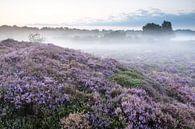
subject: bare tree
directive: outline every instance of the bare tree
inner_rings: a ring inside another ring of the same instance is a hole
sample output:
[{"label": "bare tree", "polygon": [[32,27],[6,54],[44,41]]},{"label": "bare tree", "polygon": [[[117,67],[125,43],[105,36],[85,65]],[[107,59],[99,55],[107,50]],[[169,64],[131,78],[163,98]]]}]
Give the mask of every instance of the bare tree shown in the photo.
[{"label": "bare tree", "polygon": [[38,33],[33,33],[29,34],[29,38],[28,36],[30,42],[43,42],[44,40],[44,38]]}]

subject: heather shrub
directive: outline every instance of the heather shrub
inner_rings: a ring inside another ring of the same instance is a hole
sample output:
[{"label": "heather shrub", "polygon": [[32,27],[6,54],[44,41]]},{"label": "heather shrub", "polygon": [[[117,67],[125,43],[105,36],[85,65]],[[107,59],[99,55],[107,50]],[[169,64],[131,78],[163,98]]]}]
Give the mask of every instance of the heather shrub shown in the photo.
[{"label": "heather shrub", "polygon": [[30,105],[33,107],[27,106],[28,105],[18,108],[12,104],[8,104],[8,102],[4,102],[4,99],[2,98],[0,110],[1,117],[0,121],[2,128],[13,128],[11,127],[18,128],[26,128],[30,129],[39,128],[46,129],[50,128],[51,129],[55,129],[60,127],[60,123],[59,122],[62,117],[67,116],[71,113],[78,112],[85,112],[90,111],[89,100],[92,98],[90,94],[86,94],[76,90],[69,88],[66,85],[65,90],[65,92],[70,95],[72,95],[69,102],[65,105],[62,105],[57,108],[55,108],[55,110],[49,108],[49,107],[42,105],[41,106],[35,105],[37,106]]},{"label": "heather shrub", "polygon": [[132,89],[128,90],[125,90],[120,96],[119,95],[115,101],[118,102],[115,109],[115,114],[121,118],[123,116],[127,124],[126,128],[130,129],[133,128],[146,128],[150,129],[157,128],[167,128],[171,127],[172,128],[176,127],[176,125],[175,121],[172,117],[172,116],[163,112],[160,106],[161,106],[161,104],[156,102],[150,97],[147,94],[144,90],[140,89]]},{"label": "heather shrub", "polygon": [[42,105],[30,103],[25,103],[27,102],[23,101],[22,105],[14,105],[16,104],[11,102],[13,101],[9,101],[4,97],[7,97],[7,92],[3,92],[3,94],[1,94],[0,107],[0,124],[2,128],[6,128],[25,129],[25,128],[32,129],[37,128],[46,129],[50,128],[51,129],[55,129],[60,127],[59,121],[59,117],[58,113],[60,111],[56,108],[52,108],[46,105]]},{"label": "heather shrub", "polygon": [[154,127],[157,125],[153,125],[152,120],[153,113],[155,112],[157,105],[156,103],[152,101],[148,96],[147,98],[146,92],[141,90],[139,91],[140,90],[136,91],[130,92],[125,95],[121,98],[121,107],[123,112],[128,116],[127,119],[128,123],[133,127],[131,128],[149,128]]},{"label": "heather shrub", "polygon": [[106,117],[98,114],[99,113],[89,113],[88,112],[87,117],[90,123],[91,126],[92,124],[92,128],[98,129],[102,129],[106,128],[107,129],[111,129],[111,124],[112,124],[109,118]]},{"label": "heather shrub", "polygon": [[119,88],[113,88],[110,92],[110,96],[113,98],[119,96],[123,91],[123,89]]},{"label": "heather shrub", "polygon": [[85,114],[81,113],[72,113],[74,114],[69,114],[68,117],[65,117],[60,120],[60,124],[61,123],[63,129],[91,129],[91,125],[90,127],[89,122],[86,117]]},{"label": "heather shrub", "polygon": [[180,103],[175,102],[171,104],[165,104],[161,105],[162,111],[165,113],[170,115],[174,121],[175,125],[176,125],[175,128],[188,128],[193,129],[195,126],[195,112],[194,107],[190,106],[192,105],[187,105]]},{"label": "heather shrub", "polygon": [[66,93],[70,95],[71,95],[69,105],[68,103],[65,107],[64,105],[59,108],[59,112],[58,113],[60,117],[63,117],[69,115],[70,113],[81,112],[85,112],[83,113],[90,111],[91,111],[91,104],[95,103],[93,101],[93,96],[90,94],[82,92],[66,86]]},{"label": "heather shrub", "polygon": [[56,115],[56,112],[54,112],[44,107],[43,106],[41,110],[40,108],[36,110],[39,110],[39,114],[35,114],[32,112],[26,111],[29,109],[17,109],[12,105],[7,105],[7,103],[4,103],[3,106],[3,114],[1,114],[0,123],[1,127],[4,128],[9,128],[22,129],[26,128],[30,129],[39,128],[46,129],[50,128],[51,129],[55,129],[59,127],[58,120],[59,119]]}]

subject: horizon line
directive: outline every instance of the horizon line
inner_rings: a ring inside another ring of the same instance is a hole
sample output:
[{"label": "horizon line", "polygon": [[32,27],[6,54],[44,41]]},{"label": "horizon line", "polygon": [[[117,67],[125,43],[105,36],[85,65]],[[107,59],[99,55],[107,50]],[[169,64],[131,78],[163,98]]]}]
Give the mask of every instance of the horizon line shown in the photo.
[{"label": "horizon line", "polygon": [[[35,24],[19,25],[15,24],[13,25],[4,24],[0,25],[0,27],[4,26],[11,27],[17,27],[21,28],[25,27],[30,28],[36,28],[42,30],[40,29],[47,28],[55,29],[64,28],[72,29],[83,30],[90,30],[88,31],[97,30],[101,31],[104,30],[111,30],[115,31],[119,30],[128,31],[142,31],[143,29],[142,30],[143,25],[142,27],[134,26],[135,27],[129,26],[130,27],[126,26],[100,26],[96,25],[98,26],[88,25],[66,25],[50,24]],[[185,28],[176,28],[178,29],[173,29],[173,31],[183,30],[184,31],[195,31],[195,29]],[[147,22],[145,25],[148,24]],[[140,29],[138,29],[138,28],[142,28]],[[137,28],[136,30],[135,28],[136,28]]]}]

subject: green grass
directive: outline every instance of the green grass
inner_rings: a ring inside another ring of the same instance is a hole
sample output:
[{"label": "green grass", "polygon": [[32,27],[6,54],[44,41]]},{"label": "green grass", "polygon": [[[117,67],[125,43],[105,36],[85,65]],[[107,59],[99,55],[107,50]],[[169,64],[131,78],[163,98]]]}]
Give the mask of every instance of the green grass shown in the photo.
[{"label": "green grass", "polygon": [[125,87],[133,88],[136,87],[140,87],[142,85],[143,81],[142,81],[144,78],[142,74],[137,72],[138,71],[131,70],[127,70],[129,71],[121,71],[115,74],[109,78],[111,80]]}]

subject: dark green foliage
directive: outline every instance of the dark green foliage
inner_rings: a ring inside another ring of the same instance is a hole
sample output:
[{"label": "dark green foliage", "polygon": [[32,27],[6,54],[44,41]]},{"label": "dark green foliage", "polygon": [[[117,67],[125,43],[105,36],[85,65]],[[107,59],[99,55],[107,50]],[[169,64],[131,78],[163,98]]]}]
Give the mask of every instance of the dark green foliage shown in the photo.
[{"label": "dark green foliage", "polygon": [[121,129],[126,127],[128,125],[124,122],[126,121],[121,120],[117,117],[113,117],[112,120],[111,128],[113,129],[117,129],[117,128]]},{"label": "dark green foliage", "polygon": [[90,107],[90,105],[89,104],[93,102],[92,99],[92,95],[90,94],[86,94],[88,93],[81,92],[70,87],[66,86],[66,91],[67,93],[72,95],[70,103],[66,106],[62,106],[59,111],[59,116],[63,117],[69,115],[70,113],[81,112],[87,112],[91,110]]}]

